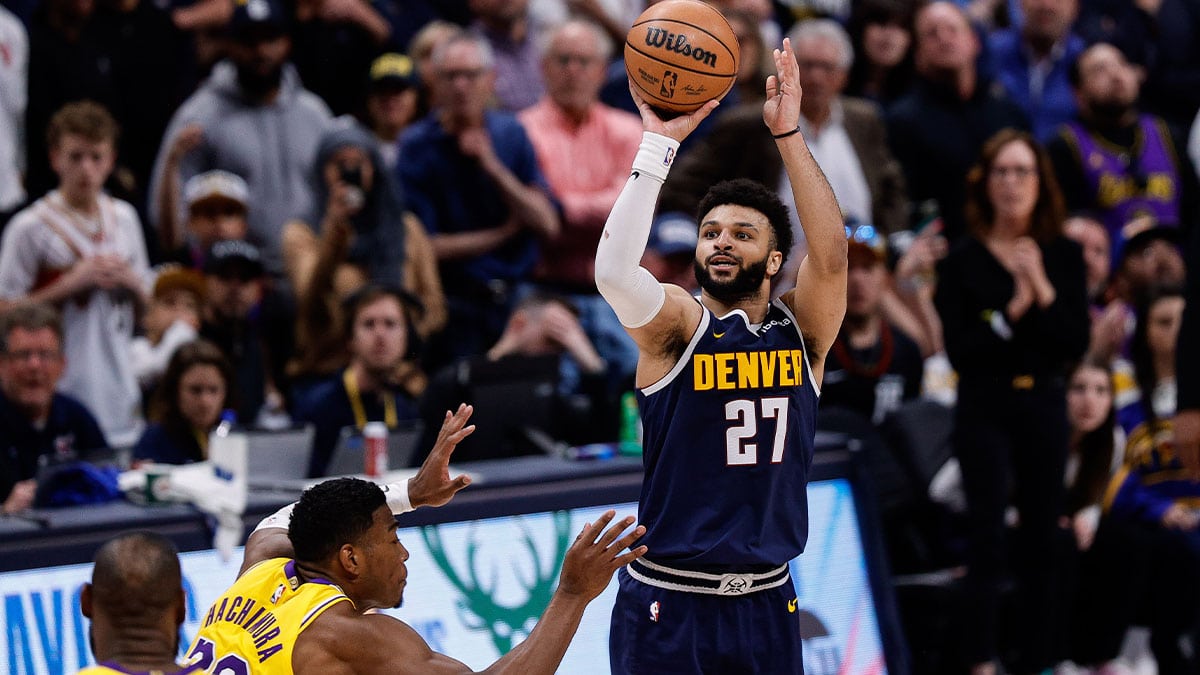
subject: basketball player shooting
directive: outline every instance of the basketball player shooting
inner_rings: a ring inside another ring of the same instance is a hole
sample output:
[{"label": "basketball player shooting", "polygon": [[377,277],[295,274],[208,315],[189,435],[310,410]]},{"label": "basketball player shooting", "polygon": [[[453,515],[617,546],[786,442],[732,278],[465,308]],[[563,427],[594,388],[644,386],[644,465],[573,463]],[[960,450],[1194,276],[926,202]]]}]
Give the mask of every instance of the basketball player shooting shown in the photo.
[{"label": "basketball player shooting", "polygon": [[773,190],[749,180],[728,181],[713,186],[698,206],[699,236],[693,265],[702,292],[695,298],[678,286],[662,284],[638,264],[647,243],[655,202],[680,143],[718,105],[712,100],[695,112],[665,121],[630,87],[643,119],[644,136],[630,176],[607,221],[596,255],[596,284],[639,347],[636,381],[643,427],[645,472],[639,516],[648,533],[639,540],[649,551],[619,572],[619,593],[610,624],[611,672],[803,673],[797,599],[787,565],[805,546],[808,528],[806,486],[813,453],[816,411],[825,356],[836,336],[846,308],[847,244],[840,210],[828,182],[812,156],[798,127],[801,98],[797,63],[788,39],[773,54],[776,74],[767,77],[763,118],[781,153],[809,249],[798,270],[795,288],[771,302],[771,278],[780,271],[793,242],[786,209]]}]

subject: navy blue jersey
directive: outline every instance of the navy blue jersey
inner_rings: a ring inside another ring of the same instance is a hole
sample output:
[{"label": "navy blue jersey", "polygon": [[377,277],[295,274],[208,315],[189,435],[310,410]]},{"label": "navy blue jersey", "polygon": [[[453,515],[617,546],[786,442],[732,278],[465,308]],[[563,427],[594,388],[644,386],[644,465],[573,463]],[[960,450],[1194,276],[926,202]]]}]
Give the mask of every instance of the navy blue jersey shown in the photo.
[{"label": "navy blue jersey", "polygon": [[761,327],[754,331],[741,310],[719,318],[707,310],[681,358],[663,379],[639,392],[645,471],[638,519],[648,530],[641,542],[649,547],[648,557],[660,563],[695,569],[719,569],[782,565],[803,552],[808,529],[806,485],[813,453],[818,396],[801,333],[789,309],[779,300],[773,302]]}]

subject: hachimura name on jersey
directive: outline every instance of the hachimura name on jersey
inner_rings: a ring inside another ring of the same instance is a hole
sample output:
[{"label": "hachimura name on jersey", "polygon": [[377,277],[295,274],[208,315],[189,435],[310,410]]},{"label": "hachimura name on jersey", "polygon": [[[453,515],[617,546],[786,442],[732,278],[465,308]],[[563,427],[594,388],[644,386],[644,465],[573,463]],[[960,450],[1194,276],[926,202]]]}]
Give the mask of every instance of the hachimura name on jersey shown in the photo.
[{"label": "hachimura name on jersey", "polygon": [[204,671],[218,673],[229,667],[235,673],[251,671],[263,675],[292,674],[292,651],[298,635],[326,610],[339,602],[351,602],[338,586],[321,579],[301,583],[296,573],[294,561],[280,558],[264,561],[247,570],[209,609],[188,655],[189,662],[199,664]]},{"label": "hachimura name on jersey", "polygon": [[804,340],[788,307],[776,300],[760,327],[752,327],[741,310],[719,318],[705,308],[702,320],[674,368],[662,380],[639,391],[646,476],[643,483],[639,519],[648,529],[642,542],[649,547],[648,557],[660,563],[694,569],[775,567],[802,553],[807,536],[807,501],[805,489],[813,452],[818,391],[814,385]]}]

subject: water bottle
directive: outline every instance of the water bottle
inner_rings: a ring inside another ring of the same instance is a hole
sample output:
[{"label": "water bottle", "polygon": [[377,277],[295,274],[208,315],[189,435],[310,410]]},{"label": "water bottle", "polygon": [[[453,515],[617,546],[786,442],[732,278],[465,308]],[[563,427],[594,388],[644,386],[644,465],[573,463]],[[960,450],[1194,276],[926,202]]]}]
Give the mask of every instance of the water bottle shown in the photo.
[{"label": "water bottle", "polygon": [[621,395],[620,415],[619,454],[636,456],[642,454],[642,427],[636,395],[632,390]]},{"label": "water bottle", "polygon": [[364,446],[364,473],[369,477],[376,478],[388,471],[388,429],[385,423],[376,421],[367,423],[363,428]]}]

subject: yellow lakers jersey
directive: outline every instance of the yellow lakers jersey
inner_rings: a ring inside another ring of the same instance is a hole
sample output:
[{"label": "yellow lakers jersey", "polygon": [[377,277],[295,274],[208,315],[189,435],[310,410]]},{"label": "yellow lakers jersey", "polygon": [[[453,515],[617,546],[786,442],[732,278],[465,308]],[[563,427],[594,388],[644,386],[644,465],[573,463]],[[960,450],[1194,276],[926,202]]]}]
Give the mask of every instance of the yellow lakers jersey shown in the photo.
[{"label": "yellow lakers jersey", "polygon": [[278,558],[264,561],[247,570],[209,609],[188,654],[188,662],[199,666],[205,672],[254,673],[260,675],[292,674],[292,647],[300,633],[325,611],[337,603],[350,600],[339,587],[322,578],[302,583],[297,575],[294,560]]},{"label": "yellow lakers jersey", "polygon": [[[76,675],[168,675],[167,671],[159,670],[138,671],[126,669],[114,664],[102,664],[86,668],[77,672]],[[198,665],[193,665],[174,671],[170,671],[175,675],[185,675],[202,672]]]}]

